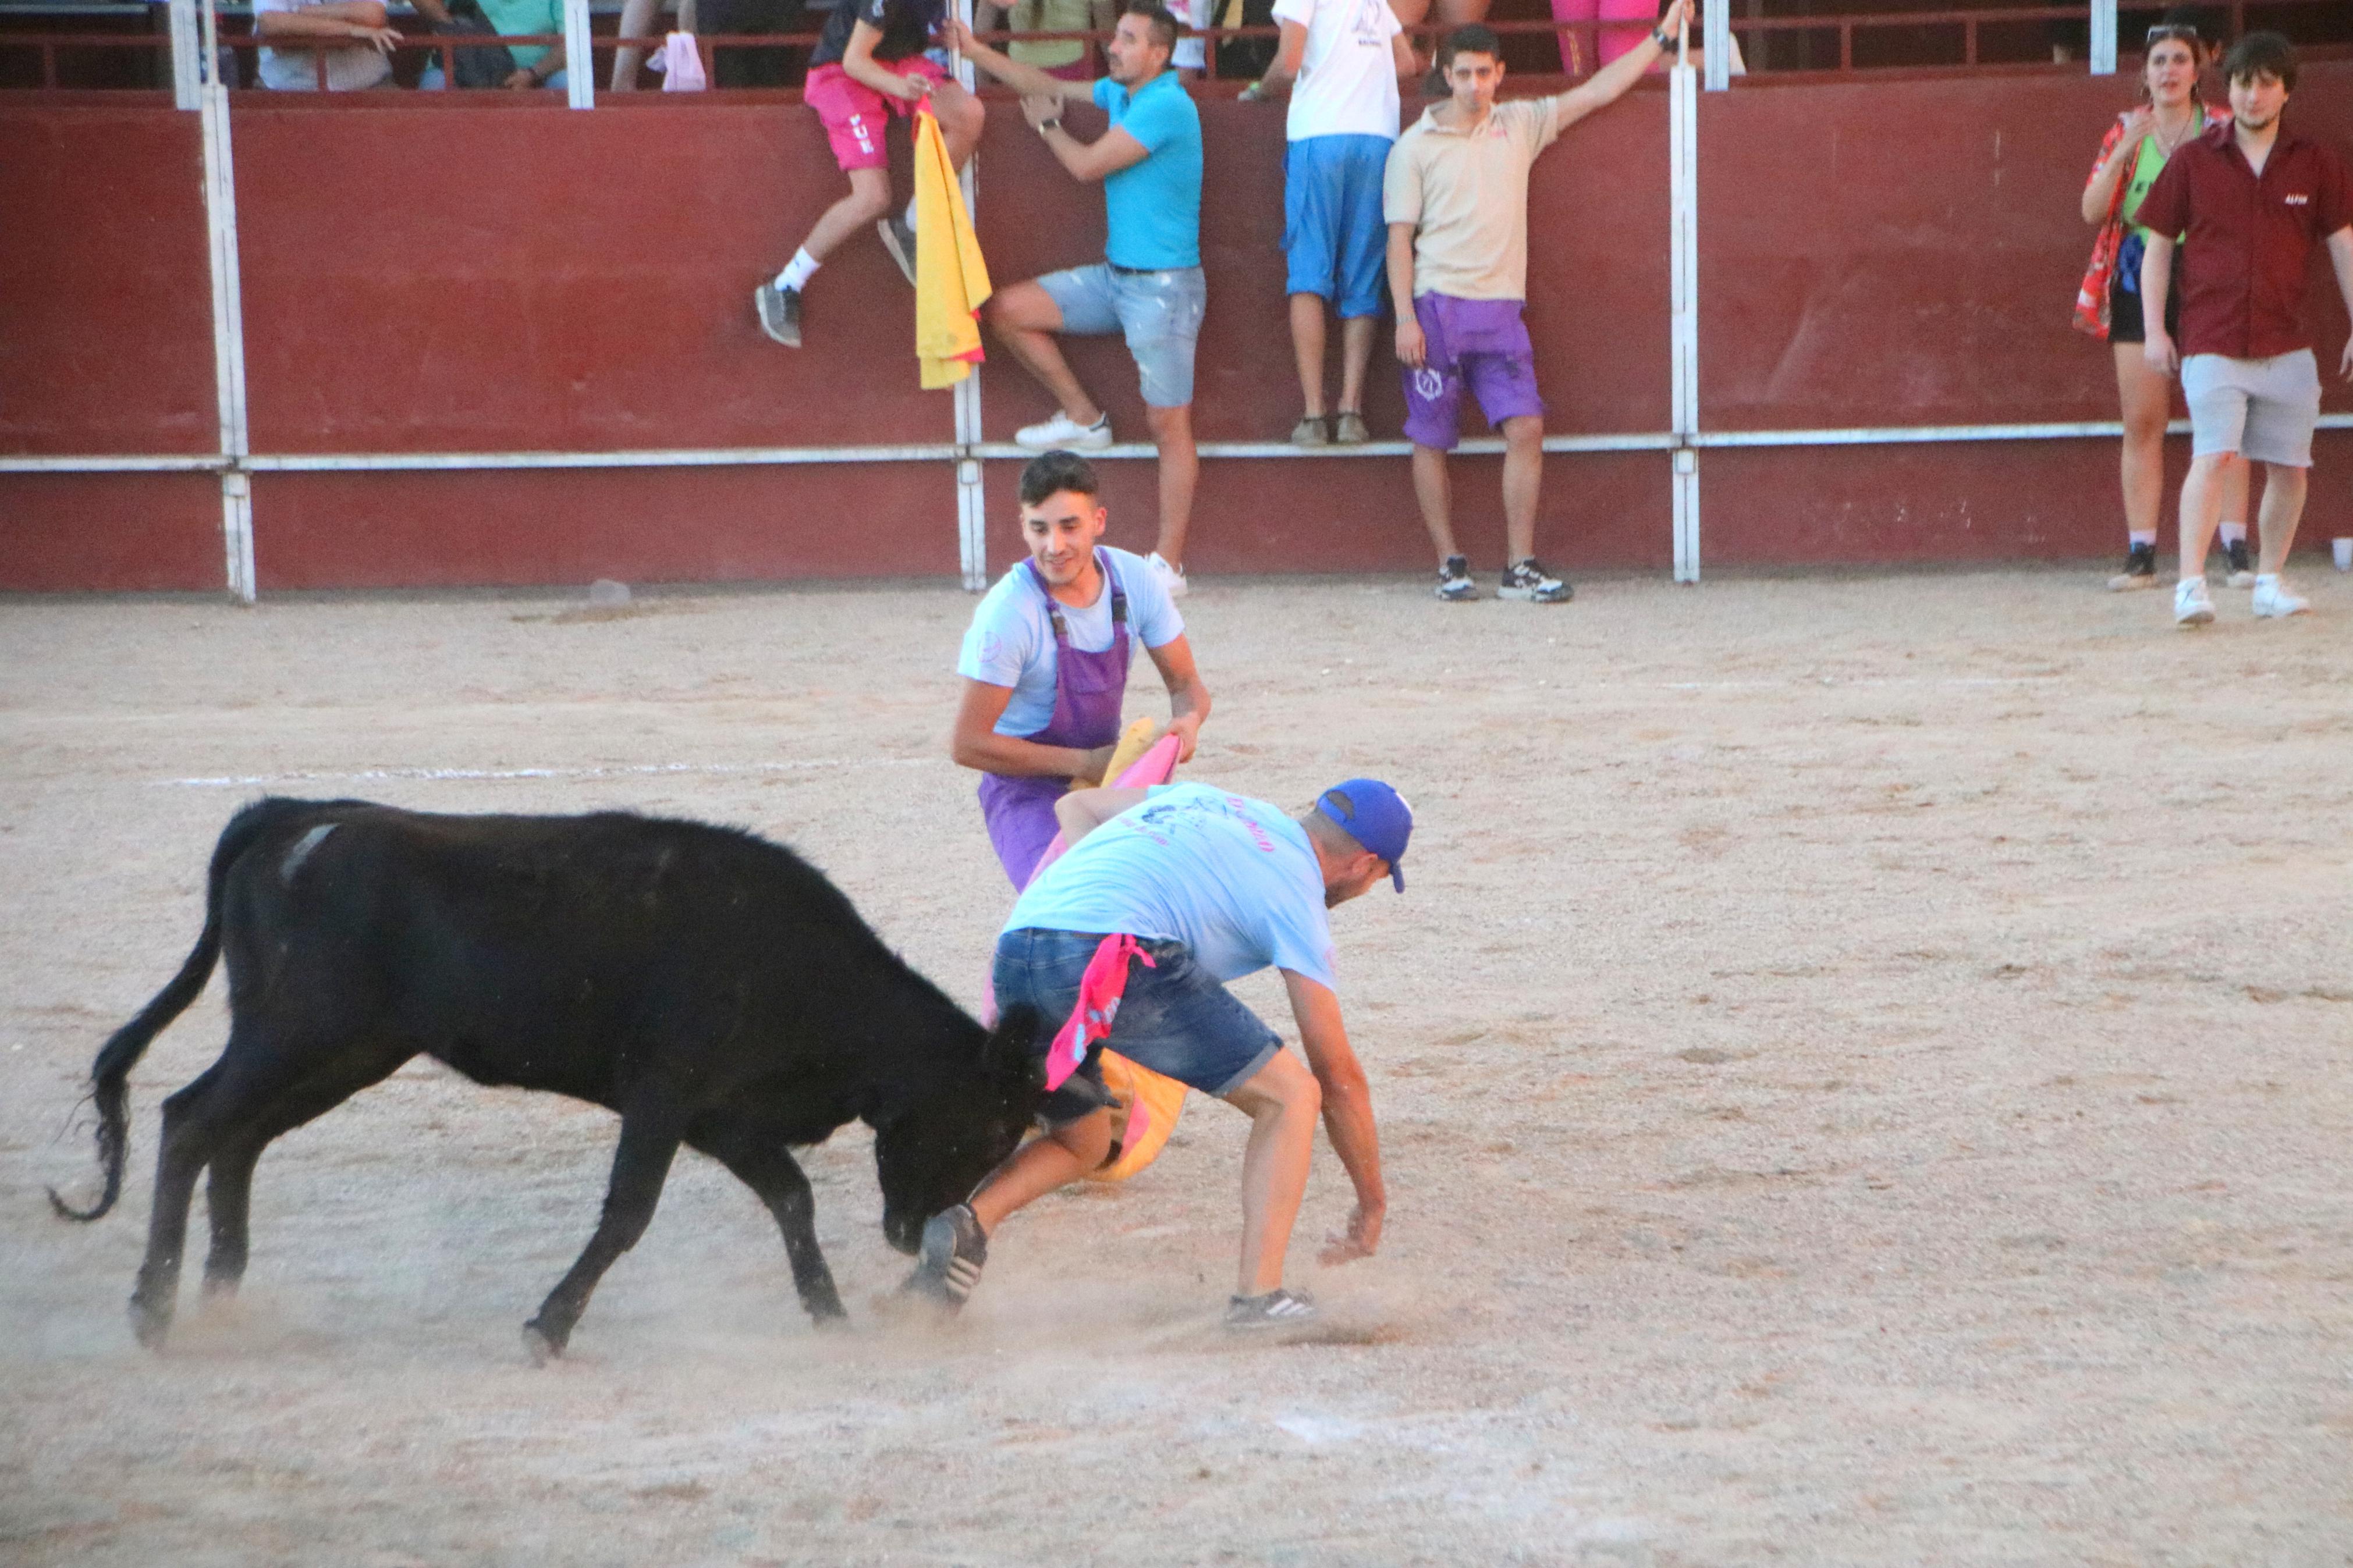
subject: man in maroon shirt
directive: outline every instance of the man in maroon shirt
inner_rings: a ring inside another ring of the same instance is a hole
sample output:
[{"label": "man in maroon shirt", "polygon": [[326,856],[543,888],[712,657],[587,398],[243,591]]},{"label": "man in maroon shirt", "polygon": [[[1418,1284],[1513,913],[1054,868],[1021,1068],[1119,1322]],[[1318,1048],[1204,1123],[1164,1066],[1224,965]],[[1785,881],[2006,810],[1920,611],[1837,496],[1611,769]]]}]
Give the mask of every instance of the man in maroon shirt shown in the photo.
[{"label": "man in maroon shirt", "polygon": [[[2257,31],[2243,37],[2224,59],[2234,118],[2178,150],[2137,210],[2137,221],[2152,231],[2141,271],[2148,363],[2168,374],[2179,364],[2193,431],[2193,460],[2180,500],[2180,576],[2175,598],[2176,624],[2191,627],[2214,619],[2202,568],[2218,519],[2224,465],[2261,460],[2267,476],[2258,517],[2261,550],[2252,606],[2257,617],[2291,616],[2308,607],[2279,577],[2305,503],[2320,390],[2316,359],[2300,311],[2312,247],[2325,242],[2349,313],[2353,311],[2353,202],[2344,164],[2327,147],[2281,128],[2280,116],[2297,79],[2296,53],[2281,34]],[[2182,257],[2179,352],[2163,322],[2178,246]],[[2348,342],[2339,369],[2353,380],[2353,342]]]}]

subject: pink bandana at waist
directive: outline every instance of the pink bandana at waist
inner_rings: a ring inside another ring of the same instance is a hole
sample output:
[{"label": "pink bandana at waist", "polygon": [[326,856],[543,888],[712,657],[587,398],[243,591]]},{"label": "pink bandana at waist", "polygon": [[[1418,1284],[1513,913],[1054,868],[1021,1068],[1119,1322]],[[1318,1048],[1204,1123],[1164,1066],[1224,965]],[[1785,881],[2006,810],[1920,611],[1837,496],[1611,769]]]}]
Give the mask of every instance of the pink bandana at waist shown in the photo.
[{"label": "pink bandana at waist", "polygon": [[1103,939],[1082,974],[1073,1011],[1053,1039],[1047,1056],[1045,1088],[1050,1092],[1058,1088],[1080,1068],[1091,1046],[1109,1036],[1130,973],[1129,958],[1134,957],[1150,968],[1157,965],[1132,935],[1113,934]]}]

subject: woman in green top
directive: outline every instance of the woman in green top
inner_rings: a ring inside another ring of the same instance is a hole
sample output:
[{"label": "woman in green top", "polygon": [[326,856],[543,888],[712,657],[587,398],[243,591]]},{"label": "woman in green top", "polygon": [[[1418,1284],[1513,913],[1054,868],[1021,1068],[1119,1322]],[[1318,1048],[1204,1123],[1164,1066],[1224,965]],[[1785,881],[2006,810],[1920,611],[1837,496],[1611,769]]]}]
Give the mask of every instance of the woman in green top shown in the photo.
[{"label": "woman in green top", "polygon": [[[2081,198],[2084,220],[2103,230],[2078,302],[2077,323],[2111,342],[2124,426],[2120,472],[2129,536],[2126,570],[2109,581],[2112,590],[2155,586],[2156,542],[2163,483],[2162,447],[2171,405],[2171,379],[2146,363],[2138,271],[2148,232],[2130,221],[2172,151],[2228,114],[2206,109],[2197,96],[2202,49],[2196,26],[2168,22],[2149,29],[2142,73],[2144,101],[2111,128]],[[2221,535],[2231,563],[2232,585],[2253,583],[2243,521],[2225,521]],[[2225,479],[2224,517],[2237,521],[2245,518],[2247,465],[2235,462]],[[2168,301],[2168,330],[2178,315],[2179,290]]]}]

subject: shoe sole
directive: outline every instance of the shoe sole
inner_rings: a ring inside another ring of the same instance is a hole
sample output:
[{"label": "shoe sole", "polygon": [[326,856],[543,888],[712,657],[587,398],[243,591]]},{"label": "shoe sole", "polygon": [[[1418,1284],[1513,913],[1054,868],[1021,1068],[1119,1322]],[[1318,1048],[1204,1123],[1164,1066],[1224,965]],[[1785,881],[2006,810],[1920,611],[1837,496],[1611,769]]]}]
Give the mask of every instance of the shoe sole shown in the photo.
[{"label": "shoe sole", "polygon": [[1548,604],[1568,603],[1573,599],[1573,589],[1566,585],[1557,595],[1547,595],[1535,589],[1506,587],[1497,590],[1498,598]]},{"label": "shoe sole", "polygon": [[1475,602],[1480,596],[1474,587],[1460,593],[1451,593],[1440,590],[1434,591],[1434,597],[1443,603],[1463,603]]},{"label": "shoe sole", "polygon": [[1105,449],[1115,443],[1110,433],[1084,435],[1064,441],[1044,440],[1032,440],[1017,432],[1014,443],[1028,451],[1041,452],[1055,450],[1090,451]]},{"label": "shoe sole", "polygon": [[2309,605],[2301,604],[2292,608],[2257,608],[2253,613],[2257,618],[2286,618],[2308,613]]},{"label": "shoe sole", "polygon": [[762,331],[773,341],[784,346],[797,348],[803,345],[797,331],[792,331],[789,335],[781,322],[772,322],[767,300],[771,293],[766,285],[755,288],[754,298],[755,315]]},{"label": "shoe sole", "polygon": [[902,248],[896,230],[889,219],[878,220],[877,228],[884,247],[911,286],[916,284],[916,271],[915,259],[911,247]]},{"label": "shoe sole", "polygon": [[2156,588],[2158,580],[2152,574],[2124,574],[2110,577],[2106,585],[2111,592],[2123,592]]},{"label": "shoe sole", "polygon": [[2181,627],[2201,626],[2211,623],[2215,617],[2213,610],[2209,606],[2177,614],[2176,625]]}]

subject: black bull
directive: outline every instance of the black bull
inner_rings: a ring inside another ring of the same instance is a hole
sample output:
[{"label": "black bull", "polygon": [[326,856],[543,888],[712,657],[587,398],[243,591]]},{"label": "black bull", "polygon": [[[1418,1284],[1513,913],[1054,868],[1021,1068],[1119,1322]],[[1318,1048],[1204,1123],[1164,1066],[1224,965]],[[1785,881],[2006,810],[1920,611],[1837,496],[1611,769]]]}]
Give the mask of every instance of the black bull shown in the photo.
[{"label": "black bull", "polygon": [[207,1290],[233,1290],[246,1266],[251,1173],[268,1143],[426,1053],[480,1083],[548,1089],[614,1109],[622,1120],[608,1191],[594,1237],[524,1330],[534,1355],[561,1352],[603,1272],[643,1234],[681,1143],[714,1157],[754,1191],[779,1224],[801,1302],[820,1323],[844,1313],[815,1234],[811,1190],[789,1148],[820,1142],[854,1118],[872,1126],[887,1239],[912,1253],[929,1215],[962,1199],[1015,1145],[1039,1099],[1026,1016],[1007,1018],[993,1036],[885,947],[839,889],[788,850],[744,832],[619,813],[571,817],[427,816],[353,801],[268,799],[243,809],[225,828],[211,860],[204,931],[177,975],[100,1050],[92,1069],[104,1193],[87,1211],[51,1199],[69,1218],[96,1220],[119,1196],[127,1146],[127,1076],[152,1039],[194,1001],[226,952],[231,1023],[226,1049],[207,1071],[165,1100],[149,1243],[131,1305],[141,1341],[158,1345],[170,1327],[195,1181],[209,1166]]}]

